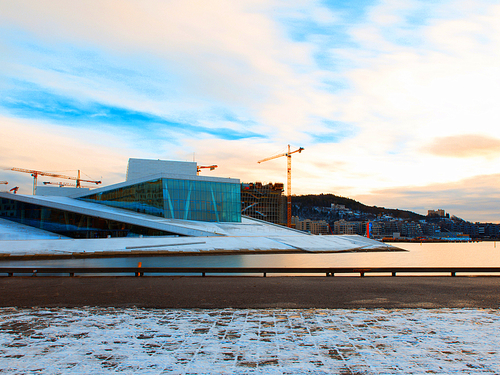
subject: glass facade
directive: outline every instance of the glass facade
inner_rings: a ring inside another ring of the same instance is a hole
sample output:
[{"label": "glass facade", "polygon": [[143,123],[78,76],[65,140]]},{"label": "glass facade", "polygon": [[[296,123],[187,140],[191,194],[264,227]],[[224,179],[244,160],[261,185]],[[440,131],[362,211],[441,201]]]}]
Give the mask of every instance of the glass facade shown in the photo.
[{"label": "glass facade", "polygon": [[176,219],[216,222],[241,222],[241,195],[239,183],[232,183],[200,180],[170,179],[163,178],[132,185],[104,192],[89,195],[80,199],[95,201],[106,205],[162,217]]},{"label": "glass facade", "polygon": [[133,211],[162,217],[164,210],[162,183],[161,179],[158,179],[108,191],[89,195],[79,199],[88,200],[95,203],[96,202],[110,206],[121,208]]},{"label": "glass facade", "polygon": [[170,235],[173,234],[168,232],[115,221],[61,210],[4,198],[0,198],[0,218],[9,220],[62,235],[71,238],[90,238],[125,237]]},{"label": "glass facade", "polygon": [[287,222],[287,207],[286,198],[283,194],[283,184],[280,183],[263,185],[259,182],[254,183],[245,183],[241,184],[241,202],[242,214],[248,216],[269,222],[286,226]]}]

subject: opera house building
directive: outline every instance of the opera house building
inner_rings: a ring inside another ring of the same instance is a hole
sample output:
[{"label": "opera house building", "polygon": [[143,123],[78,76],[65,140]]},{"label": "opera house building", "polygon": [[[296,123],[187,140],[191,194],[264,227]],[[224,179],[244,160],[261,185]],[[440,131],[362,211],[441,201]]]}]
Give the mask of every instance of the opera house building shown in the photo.
[{"label": "opera house building", "polygon": [[65,252],[101,252],[154,251],[167,253],[178,252],[272,252],[291,251],[328,252],[366,250],[390,250],[390,246],[359,236],[337,236],[331,235],[317,236],[282,226],[247,217],[241,215],[241,185],[239,179],[203,176],[197,175],[197,163],[159,160],[129,159],[126,181],[97,189],[38,186],[36,195],[25,195],[0,192],[0,253],[5,254],[37,254]]}]

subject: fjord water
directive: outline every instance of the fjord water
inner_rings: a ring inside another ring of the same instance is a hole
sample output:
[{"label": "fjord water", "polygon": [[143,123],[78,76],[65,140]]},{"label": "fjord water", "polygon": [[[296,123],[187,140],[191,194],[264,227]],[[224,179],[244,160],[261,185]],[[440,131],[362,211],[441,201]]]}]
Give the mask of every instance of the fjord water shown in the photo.
[{"label": "fjord water", "polygon": [[27,266],[48,267],[52,266],[81,267],[135,267],[140,261],[143,267],[362,267],[366,268],[373,267],[500,267],[500,243],[492,242],[472,242],[465,243],[390,243],[394,246],[408,251],[343,253],[316,253],[270,254],[237,254],[215,255],[186,255],[143,257],[100,258],[92,259],[69,259],[29,261],[12,261],[0,262],[0,266]]}]

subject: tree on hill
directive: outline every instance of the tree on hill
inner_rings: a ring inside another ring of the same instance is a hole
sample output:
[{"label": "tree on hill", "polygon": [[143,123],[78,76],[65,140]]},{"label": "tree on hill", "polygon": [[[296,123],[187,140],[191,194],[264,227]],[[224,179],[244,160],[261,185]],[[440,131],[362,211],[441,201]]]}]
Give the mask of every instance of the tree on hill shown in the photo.
[{"label": "tree on hill", "polygon": [[309,194],[311,195],[303,195],[293,196],[292,199],[293,205],[297,206],[300,209],[310,209],[313,207],[320,207],[329,208],[333,204],[338,205],[342,205],[353,211],[358,211],[362,213],[376,215],[389,215],[395,218],[398,218],[414,220],[421,220],[426,217],[411,211],[395,209],[389,209],[384,207],[370,206],[365,205],[355,200],[348,198],[331,194],[323,194],[315,195]]}]

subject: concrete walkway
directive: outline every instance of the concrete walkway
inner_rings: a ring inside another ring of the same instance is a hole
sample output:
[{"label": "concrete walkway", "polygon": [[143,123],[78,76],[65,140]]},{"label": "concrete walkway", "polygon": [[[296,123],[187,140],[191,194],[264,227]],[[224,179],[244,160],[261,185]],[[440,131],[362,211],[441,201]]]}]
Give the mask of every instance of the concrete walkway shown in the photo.
[{"label": "concrete walkway", "polygon": [[207,310],[112,308],[86,308],[72,309],[59,308],[47,309],[0,308],[0,374],[38,373],[49,374],[102,374],[113,373],[138,374],[402,374],[500,374],[500,314],[498,310],[484,309],[370,309],[223,309]]}]

